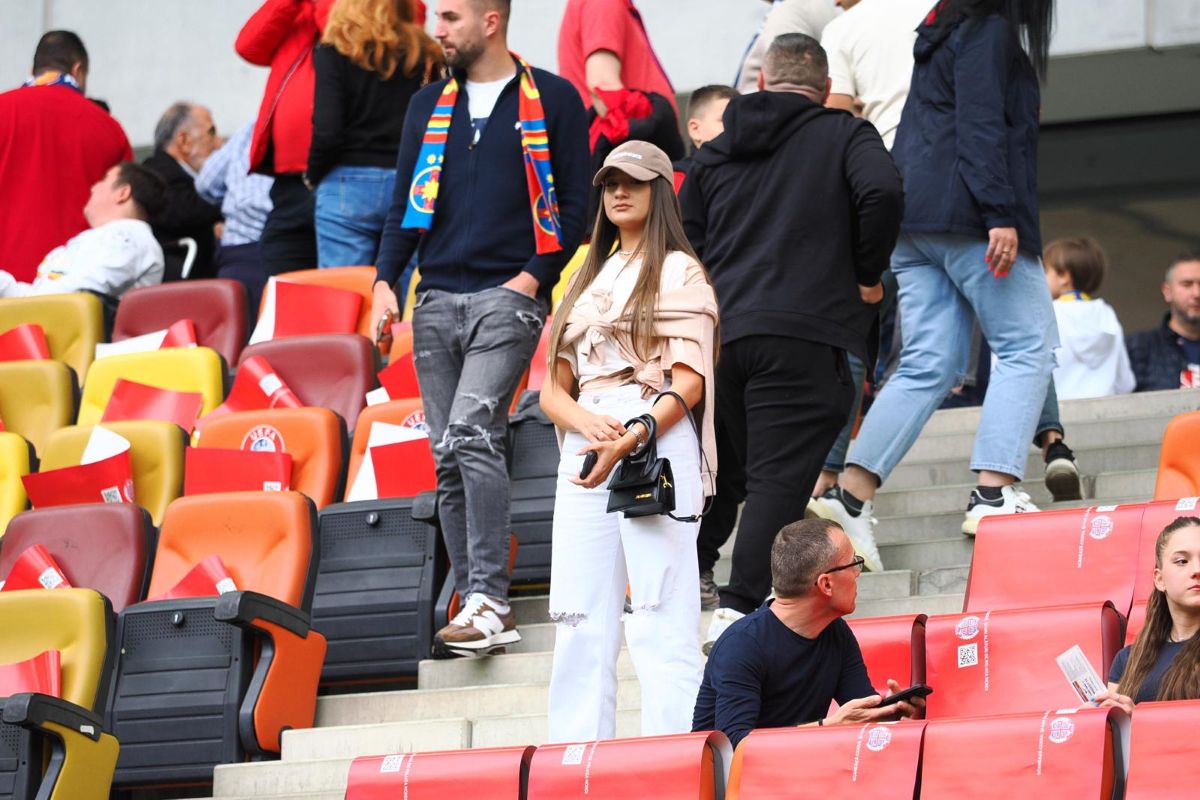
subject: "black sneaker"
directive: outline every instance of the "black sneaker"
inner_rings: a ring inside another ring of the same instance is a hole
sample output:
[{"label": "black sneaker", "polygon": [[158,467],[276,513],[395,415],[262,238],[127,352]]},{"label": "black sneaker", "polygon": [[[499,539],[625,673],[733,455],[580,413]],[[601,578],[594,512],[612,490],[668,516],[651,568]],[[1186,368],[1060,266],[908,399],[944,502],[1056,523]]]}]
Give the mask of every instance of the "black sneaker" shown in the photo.
[{"label": "black sneaker", "polygon": [[967,509],[961,531],[965,536],[975,537],[980,519],[988,516],[1018,513],[1035,512],[1039,510],[1031,501],[1030,497],[1018,487],[1010,485],[1002,487],[1000,498],[993,500],[988,500],[981,495],[978,489],[973,489],[970,495]]},{"label": "black sneaker", "polygon": [[1056,502],[1082,499],[1080,475],[1071,449],[1061,440],[1049,445],[1046,456],[1045,484]]}]

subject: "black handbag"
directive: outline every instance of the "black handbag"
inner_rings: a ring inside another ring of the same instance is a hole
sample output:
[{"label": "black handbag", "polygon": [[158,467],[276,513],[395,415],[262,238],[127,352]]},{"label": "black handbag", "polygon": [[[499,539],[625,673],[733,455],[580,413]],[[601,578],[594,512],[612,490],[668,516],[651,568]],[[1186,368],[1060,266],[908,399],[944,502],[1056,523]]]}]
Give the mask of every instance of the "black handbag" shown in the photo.
[{"label": "black handbag", "polygon": [[[657,457],[656,442],[657,422],[651,414],[644,414],[627,422],[625,428],[640,422],[647,430],[646,441],[617,464],[610,479],[607,512],[622,512],[626,518],[630,518],[663,514],[682,522],[697,522],[707,513],[711,497],[700,514],[680,517],[673,514],[675,507],[675,491],[673,474],[669,459]],[[696,425],[689,408],[678,394],[668,391],[658,396],[670,395],[680,403],[695,430]],[[697,441],[701,437],[697,429]]]}]

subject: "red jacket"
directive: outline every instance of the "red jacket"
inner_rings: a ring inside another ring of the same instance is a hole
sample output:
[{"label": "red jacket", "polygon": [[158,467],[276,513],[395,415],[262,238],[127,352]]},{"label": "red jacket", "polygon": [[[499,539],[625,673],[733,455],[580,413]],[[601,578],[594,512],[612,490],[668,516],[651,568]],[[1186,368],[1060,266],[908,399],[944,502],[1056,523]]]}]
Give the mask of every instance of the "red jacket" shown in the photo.
[{"label": "red jacket", "polygon": [[333,0],[266,0],[241,29],[234,47],[242,58],[255,65],[269,66],[271,70],[255,125],[250,154],[251,171],[268,174],[301,173],[306,169],[311,138],[314,85],[312,51],[322,32]]},{"label": "red jacket", "polygon": [[0,269],[9,271],[19,281],[32,282],[39,263],[53,249],[89,227],[83,213],[92,186],[116,163],[133,159],[130,144],[120,124],[104,110],[72,88],[58,85],[19,88],[0,94]]}]

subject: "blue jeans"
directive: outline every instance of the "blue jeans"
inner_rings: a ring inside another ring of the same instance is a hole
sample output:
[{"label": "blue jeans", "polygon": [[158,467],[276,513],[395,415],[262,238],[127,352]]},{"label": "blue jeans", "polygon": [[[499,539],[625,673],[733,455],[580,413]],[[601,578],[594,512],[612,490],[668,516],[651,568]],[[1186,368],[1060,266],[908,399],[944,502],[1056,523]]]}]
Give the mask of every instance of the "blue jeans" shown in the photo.
[{"label": "blue jeans", "polygon": [[319,267],[354,266],[374,265],[388,209],[391,202],[396,172],[391,168],[342,166],[334,169],[322,179],[315,192],[315,224]]},{"label": "blue jeans", "polygon": [[847,359],[851,378],[855,390],[854,401],[851,407],[849,417],[840,432],[833,446],[827,455],[823,466],[823,470],[840,473],[844,470],[846,458],[855,424],[863,398],[866,369],[865,363],[853,354],[847,351]]},{"label": "blue jeans", "polygon": [[1009,276],[997,279],[988,272],[984,258],[988,242],[979,238],[948,234],[902,234],[891,259],[898,282],[902,339],[900,362],[895,374],[884,386],[863,423],[847,461],[885,479],[912,446],[931,414],[960,379],[968,364],[972,320],[977,316],[985,338],[997,358],[983,406],[970,465],[974,471],[990,470],[1022,479],[1029,445],[1044,404],[1054,362],[1052,349],[1059,343],[1055,317],[1039,260],[1020,254]]}]

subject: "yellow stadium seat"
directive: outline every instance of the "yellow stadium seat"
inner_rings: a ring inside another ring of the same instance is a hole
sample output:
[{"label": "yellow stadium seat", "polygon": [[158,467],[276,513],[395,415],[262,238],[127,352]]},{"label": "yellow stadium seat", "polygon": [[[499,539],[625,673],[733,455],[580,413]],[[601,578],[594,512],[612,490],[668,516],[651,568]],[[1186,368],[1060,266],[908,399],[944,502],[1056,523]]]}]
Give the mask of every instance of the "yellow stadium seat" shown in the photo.
[{"label": "yellow stadium seat", "polygon": [[415,267],[409,281],[407,293],[402,308],[401,320],[411,320],[415,306],[416,292],[416,288],[420,280],[420,269]]},{"label": "yellow stadium seat", "polygon": [[[50,800],[103,800],[108,799],[119,748],[116,738],[103,731],[103,718],[112,662],[106,657],[114,632],[111,605],[101,594],[89,589],[36,590],[0,593],[0,663],[17,663],[34,658],[47,651],[59,651],[61,668],[61,698],[29,692],[15,694],[3,700],[3,720],[0,727],[0,780],[20,790],[11,796],[44,798]],[[39,755],[48,751],[48,760]]]},{"label": "yellow stadium seat", "polygon": [[570,279],[583,263],[591,245],[585,243],[580,246],[562,271],[558,282],[552,291],[552,299],[551,308],[552,314],[562,301],[565,294],[567,285]]},{"label": "yellow stadium seat", "polygon": [[94,363],[87,380],[84,384],[77,422],[81,425],[92,425],[100,421],[116,381],[121,378],[164,389],[183,392],[199,392],[202,396],[201,415],[206,414],[220,404],[224,398],[225,364],[217,352],[207,347],[174,348],[106,357]]},{"label": "yellow stadium seat", "polygon": [[[184,470],[184,455],[187,439],[184,431],[175,424],[163,421],[148,420],[105,423],[104,426],[130,441],[135,501],[150,513],[155,525],[160,524],[168,504],[181,495]],[[41,469],[45,471],[79,464],[93,426],[72,426],[55,431],[51,436],[41,462]]]},{"label": "yellow stadium seat", "polygon": [[0,432],[0,537],[2,535],[12,517],[25,510],[27,505],[27,497],[21,477],[29,473],[31,468],[30,446],[20,435],[10,432]]},{"label": "yellow stadium seat", "polygon": [[64,363],[54,360],[41,361],[17,361],[0,363],[0,417],[6,430],[19,434],[31,443],[38,453],[42,452],[49,434],[55,430],[73,423],[76,411],[76,385],[71,371]]},{"label": "yellow stadium seat", "polygon": [[93,360],[96,344],[103,341],[104,335],[102,302],[95,294],[81,293],[0,299],[0,333],[19,325],[29,323],[40,325],[43,329],[52,358],[62,361],[74,370],[81,385]]}]

